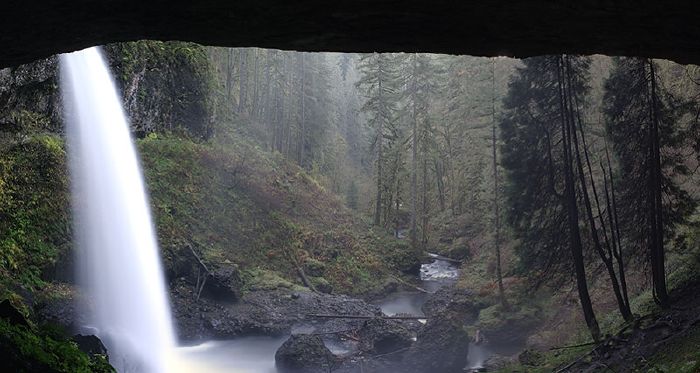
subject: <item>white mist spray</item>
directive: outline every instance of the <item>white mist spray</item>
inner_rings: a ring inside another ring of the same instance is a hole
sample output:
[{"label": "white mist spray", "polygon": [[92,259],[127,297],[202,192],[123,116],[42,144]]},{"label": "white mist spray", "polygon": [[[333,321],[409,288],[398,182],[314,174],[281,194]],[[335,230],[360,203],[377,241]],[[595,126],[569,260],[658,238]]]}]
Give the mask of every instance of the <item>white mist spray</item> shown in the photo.
[{"label": "white mist spray", "polygon": [[91,48],[61,56],[62,83],[63,95],[66,104],[67,130],[72,179],[75,238],[79,255],[79,279],[90,301],[90,320],[110,351],[111,361],[120,372],[168,372],[168,361],[175,346],[175,340],[158,248],[138,160],[120,100],[105,62],[97,48]]}]

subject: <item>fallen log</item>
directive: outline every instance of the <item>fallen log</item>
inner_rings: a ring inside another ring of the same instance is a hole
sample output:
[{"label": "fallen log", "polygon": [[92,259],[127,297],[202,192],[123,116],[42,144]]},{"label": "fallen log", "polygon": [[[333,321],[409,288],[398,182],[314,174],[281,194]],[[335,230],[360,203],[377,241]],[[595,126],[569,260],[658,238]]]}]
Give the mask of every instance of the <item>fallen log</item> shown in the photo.
[{"label": "fallen log", "polygon": [[353,315],[343,315],[321,314],[306,314],[306,317],[322,318],[345,319],[374,319],[397,320],[426,320],[430,318],[423,316],[375,316]]}]

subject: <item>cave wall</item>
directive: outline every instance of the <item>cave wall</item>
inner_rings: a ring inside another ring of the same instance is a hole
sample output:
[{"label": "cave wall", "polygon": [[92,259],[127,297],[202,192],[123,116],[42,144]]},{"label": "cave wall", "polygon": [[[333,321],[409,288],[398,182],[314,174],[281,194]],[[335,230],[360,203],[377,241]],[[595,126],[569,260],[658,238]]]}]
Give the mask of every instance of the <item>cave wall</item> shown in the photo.
[{"label": "cave wall", "polygon": [[5,0],[0,15],[0,67],[14,66],[58,53],[114,42],[145,39],[194,41],[202,44],[238,47],[252,46],[305,51],[421,51],[453,54],[527,56],[558,53],[585,54],[636,55],[670,59],[682,63],[700,63],[700,23],[696,21],[700,10],[700,2],[693,0],[664,1],[660,0],[588,0],[566,1],[522,0],[432,0],[302,0],[292,1],[246,0],[229,1],[219,0],[71,0]]}]

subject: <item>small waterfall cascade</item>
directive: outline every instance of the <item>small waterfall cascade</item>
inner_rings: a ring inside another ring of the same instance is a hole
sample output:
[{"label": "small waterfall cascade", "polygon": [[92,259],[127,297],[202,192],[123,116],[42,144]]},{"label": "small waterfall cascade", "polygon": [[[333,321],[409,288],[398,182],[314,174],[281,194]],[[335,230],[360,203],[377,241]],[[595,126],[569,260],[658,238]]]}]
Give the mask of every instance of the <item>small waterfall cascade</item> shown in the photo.
[{"label": "small waterfall cascade", "polygon": [[121,372],[170,372],[177,369],[169,369],[176,344],[160,257],[141,170],[127,120],[107,65],[98,47],[61,55],[61,79],[66,115],[75,227],[74,233],[78,255],[77,260],[78,278],[87,297],[86,308],[90,325],[108,348],[112,364]]}]

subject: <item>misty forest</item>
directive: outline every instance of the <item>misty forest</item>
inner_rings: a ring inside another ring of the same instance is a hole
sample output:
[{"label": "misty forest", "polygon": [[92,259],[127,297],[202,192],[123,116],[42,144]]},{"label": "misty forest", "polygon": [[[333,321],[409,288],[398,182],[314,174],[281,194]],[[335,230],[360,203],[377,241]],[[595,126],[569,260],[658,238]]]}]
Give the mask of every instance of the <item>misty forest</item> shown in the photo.
[{"label": "misty forest", "polygon": [[137,41],[107,45],[0,70],[0,356],[11,372],[160,372],[339,373],[398,372],[700,372],[700,188],[700,68],[659,59],[602,56],[550,55],[522,59],[411,53],[306,53],[270,49],[206,47],[188,42]]}]

